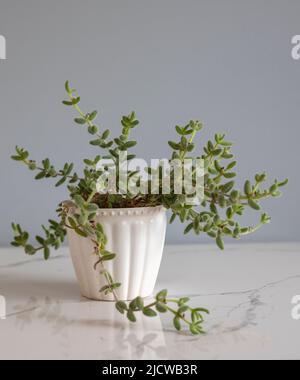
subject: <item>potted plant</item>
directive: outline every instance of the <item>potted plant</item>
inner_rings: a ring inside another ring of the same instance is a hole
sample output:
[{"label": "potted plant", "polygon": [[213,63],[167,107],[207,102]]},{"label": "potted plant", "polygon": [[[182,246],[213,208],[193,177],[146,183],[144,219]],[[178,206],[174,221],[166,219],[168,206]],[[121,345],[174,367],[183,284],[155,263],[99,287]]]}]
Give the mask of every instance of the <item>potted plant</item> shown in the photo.
[{"label": "potted plant", "polygon": [[[193,334],[203,334],[204,314],[210,313],[206,309],[189,307],[189,298],[170,299],[166,290],[161,290],[149,303],[144,300],[152,294],[158,273],[163,250],[166,227],[166,209],[171,212],[171,223],[177,218],[186,225],[184,233],[206,234],[214,240],[220,249],[224,250],[224,236],[236,239],[254,232],[270,221],[270,217],[263,212],[257,225],[252,227],[242,227],[237,219],[247,207],[259,211],[261,201],[270,197],[280,197],[280,188],[288,183],[275,180],[266,190],[261,188],[267,177],[265,173],[257,174],[253,182],[247,180],[242,191],[236,190],[234,179],[237,175],[233,170],[237,164],[231,151],[232,143],[225,140],[225,135],[216,134],[213,141],[208,141],[201,155],[194,157],[202,162],[202,181],[198,186],[196,165],[190,165],[184,175],[191,178],[191,192],[184,185],[179,192],[175,165],[164,171],[161,165],[146,168],[149,177],[144,176],[141,170],[126,170],[126,177],[120,168],[125,154],[127,163],[136,158],[127,152],[136,145],[136,141],[130,140],[130,134],[139,124],[134,112],[121,118],[122,129],[120,137],[110,139],[110,130],[101,131],[95,122],[97,112],[84,113],[79,105],[80,99],[77,92],[66,81],[65,88],[69,99],[62,103],[77,110],[76,124],[86,127],[88,132],[93,138],[90,144],[105,153],[84,161],[85,167],[81,175],[77,174],[72,163],[66,163],[61,170],[55,169],[48,158],[39,163],[31,159],[25,149],[18,147],[12,159],[23,163],[32,171],[38,172],[34,179],[55,178],[57,187],[66,183],[70,194],[70,200],[61,203],[57,209],[58,221],[50,220],[48,227],[43,226],[44,236],[36,236],[36,245],[30,242],[28,233],[17,224],[13,224],[14,235],[13,246],[24,248],[27,254],[34,255],[41,251],[47,261],[50,255],[50,248],[59,249],[68,233],[72,258],[82,295],[95,300],[113,300],[119,312],[126,315],[130,321],[136,322],[136,312],[142,312],[145,316],[153,317],[160,313],[171,313],[175,328],[179,331],[185,323]],[[172,154],[171,160],[180,164],[189,158],[195,150],[195,140],[203,125],[198,121],[190,121],[186,126],[175,126],[180,141],[169,141]],[[169,191],[163,191],[163,182],[167,173],[169,180]],[[159,179],[153,192],[152,184],[153,176]],[[114,186],[111,176],[118,185],[111,191]],[[203,193],[199,198],[199,187]]]}]

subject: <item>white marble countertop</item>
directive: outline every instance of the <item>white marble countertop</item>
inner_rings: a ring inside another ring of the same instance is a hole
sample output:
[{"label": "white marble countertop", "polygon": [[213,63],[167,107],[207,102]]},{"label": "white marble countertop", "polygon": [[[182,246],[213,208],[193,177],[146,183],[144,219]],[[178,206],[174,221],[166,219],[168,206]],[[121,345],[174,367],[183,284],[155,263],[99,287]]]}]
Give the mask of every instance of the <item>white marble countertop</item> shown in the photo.
[{"label": "white marble countertop", "polygon": [[137,324],[132,324],[116,311],[111,303],[93,302],[80,297],[73,269],[67,249],[62,250],[47,262],[38,257],[27,257],[20,250],[0,249],[0,294],[6,298],[7,307],[6,320],[0,320],[0,359],[191,359],[300,359],[300,321],[292,318],[292,298],[300,293],[300,244],[276,244],[272,245],[241,245],[229,246],[223,254],[211,246],[170,246],[166,248],[163,262],[157,286],[158,290],[168,288],[173,296],[186,295],[191,296],[193,305],[207,307],[212,311],[206,323],[207,336],[194,337],[185,332],[175,333],[168,317],[150,319],[142,316]]}]

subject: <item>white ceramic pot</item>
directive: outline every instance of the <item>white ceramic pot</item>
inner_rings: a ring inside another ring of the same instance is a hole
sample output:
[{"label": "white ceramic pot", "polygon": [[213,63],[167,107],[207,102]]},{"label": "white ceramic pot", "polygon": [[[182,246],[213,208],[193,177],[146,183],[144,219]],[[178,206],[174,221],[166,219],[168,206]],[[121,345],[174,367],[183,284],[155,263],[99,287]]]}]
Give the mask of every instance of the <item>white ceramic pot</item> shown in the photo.
[{"label": "white ceramic pot", "polygon": [[[161,261],[165,239],[167,221],[165,207],[159,206],[157,207],[122,209],[100,209],[95,222],[101,223],[108,238],[107,250],[116,253],[117,257],[113,260],[105,263],[106,268],[112,275],[116,282],[120,282],[122,286],[116,291],[120,300],[131,300],[139,296],[145,298],[152,295],[157,278]],[[72,259],[82,295],[90,299],[99,300],[113,300],[112,294],[106,296],[99,291],[106,283],[98,268],[94,269],[97,258],[93,251],[94,246],[90,239],[78,236],[73,230],[69,230],[68,235]]]}]

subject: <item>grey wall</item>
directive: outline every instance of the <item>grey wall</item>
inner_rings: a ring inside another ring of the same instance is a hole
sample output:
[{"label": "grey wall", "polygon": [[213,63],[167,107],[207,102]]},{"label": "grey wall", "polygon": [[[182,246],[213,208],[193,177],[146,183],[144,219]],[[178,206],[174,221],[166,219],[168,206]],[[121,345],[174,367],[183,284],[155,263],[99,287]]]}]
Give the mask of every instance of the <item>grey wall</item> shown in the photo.
[{"label": "grey wall", "polygon": [[[291,59],[291,37],[299,33],[300,0],[96,0],[46,0],[0,0],[0,33],[7,39],[7,61],[0,61],[0,164],[1,192],[0,244],[7,245],[10,240],[10,221],[19,221],[35,234],[39,231],[39,224],[47,221],[59,201],[66,197],[64,190],[55,191],[47,182],[33,182],[31,173],[9,160],[15,144],[25,145],[38,160],[50,155],[58,166],[67,158],[80,165],[82,157],[92,156],[94,149],[87,144],[88,135],[72,123],[73,113],[60,104],[64,94],[63,83],[68,78],[77,86],[88,110],[98,107],[101,111],[101,124],[112,128],[117,134],[120,116],[135,108],[143,126],[137,132],[140,142],[137,153],[146,158],[166,157],[169,152],[166,143],[173,135],[173,125],[198,117],[207,125],[202,142],[218,131],[227,133],[236,143],[235,151],[239,159],[239,171],[242,179],[264,169],[275,177],[290,177],[290,184],[283,199],[266,203],[266,210],[272,214],[274,223],[247,240],[264,241],[299,240],[298,193],[300,179],[297,170],[298,160],[300,84],[300,63]],[[196,242],[199,238],[182,236],[180,224],[169,229],[168,242]],[[246,224],[255,220],[251,213],[245,220]]]}]

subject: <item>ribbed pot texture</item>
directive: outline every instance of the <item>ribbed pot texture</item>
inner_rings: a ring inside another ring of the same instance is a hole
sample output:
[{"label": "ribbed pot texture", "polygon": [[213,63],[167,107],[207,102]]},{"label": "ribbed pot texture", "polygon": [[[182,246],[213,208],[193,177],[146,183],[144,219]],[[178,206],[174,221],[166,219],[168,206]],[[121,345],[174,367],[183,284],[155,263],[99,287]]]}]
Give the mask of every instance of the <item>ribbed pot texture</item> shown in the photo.
[{"label": "ribbed pot texture", "polygon": [[[115,281],[123,284],[116,292],[120,300],[131,300],[139,296],[145,298],[151,296],[153,293],[158,274],[162,256],[165,239],[167,221],[165,208],[159,205],[158,207],[123,209],[107,209],[99,210],[96,221],[102,224],[108,239],[107,250],[116,253],[117,257],[113,260],[105,263],[105,267],[112,275]],[[68,235],[72,259],[82,295],[90,299],[99,300],[114,300],[112,295],[105,295],[99,291],[106,283],[99,266],[95,271],[94,266],[97,261],[97,257],[94,253],[94,246],[90,239],[81,237],[72,230],[68,230]]]}]

